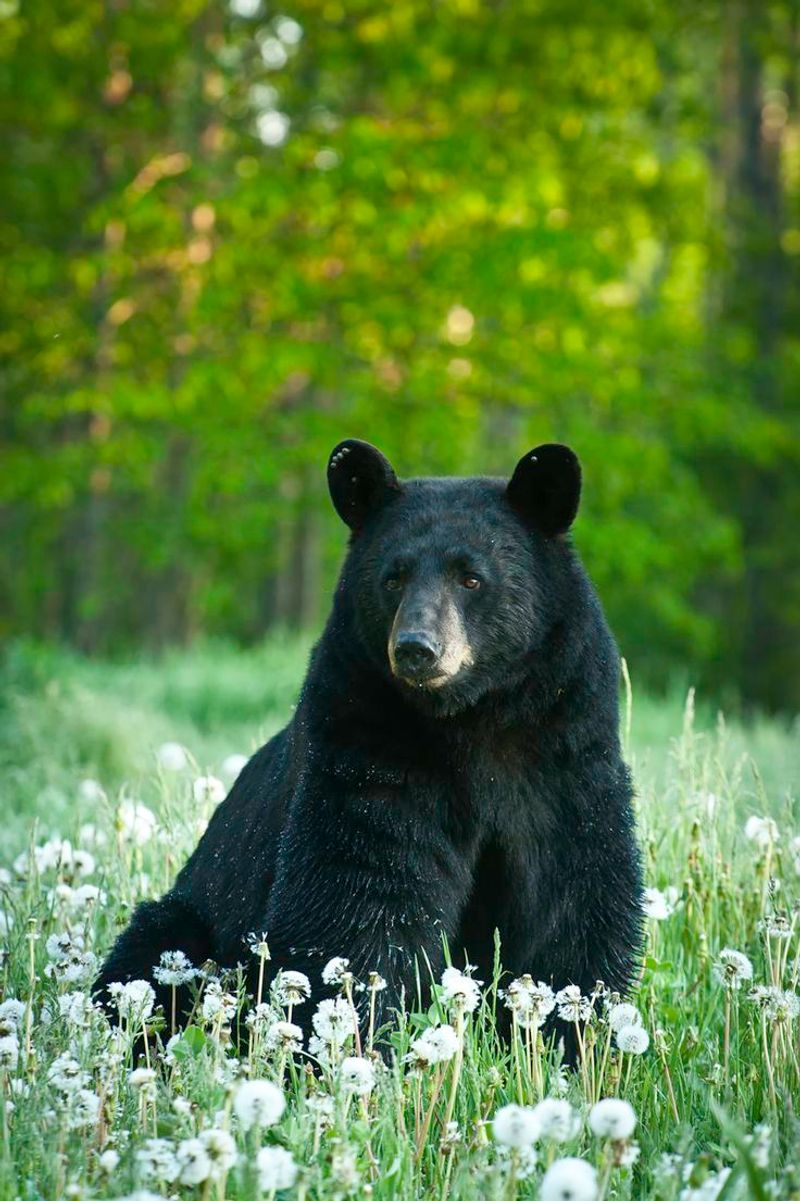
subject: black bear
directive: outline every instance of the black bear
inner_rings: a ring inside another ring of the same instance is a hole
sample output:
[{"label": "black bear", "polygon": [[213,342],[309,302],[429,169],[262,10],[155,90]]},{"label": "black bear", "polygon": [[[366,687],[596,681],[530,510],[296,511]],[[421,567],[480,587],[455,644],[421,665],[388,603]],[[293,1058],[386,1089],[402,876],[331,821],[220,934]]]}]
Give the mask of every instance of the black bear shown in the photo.
[{"label": "black bear", "polygon": [[[560,444],[543,445],[522,457],[509,482],[493,478],[398,479],[386,457],[365,442],[350,439],[335,447],[327,467],[333,505],[352,533],[327,626],[313,653],[295,716],[247,764],[168,894],[140,906],[108,957],[97,985],[101,995],[112,981],[150,978],[162,952],[182,949],[197,965],[210,958],[222,966],[252,960],[244,942],[249,932],[267,932],[271,972],[290,967],[308,974],[317,998],[325,994],[320,969],[334,956],[347,956],[357,977],[377,970],[389,986],[378,995],[382,1017],[415,989],[416,965],[428,962],[436,975],[444,965],[443,934],[454,958],[464,954],[490,979],[497,929],[504,969],[561,987],[571,982],[589,991],[598,980],[623,993],[634,972],[641,941],[641,874],[632,813],[632,789],[618,739],[618,653],[596,595],[566,535],[577,512],[582,477],[575,453]],[[167,1010],[168,989],[155,987]]]}]

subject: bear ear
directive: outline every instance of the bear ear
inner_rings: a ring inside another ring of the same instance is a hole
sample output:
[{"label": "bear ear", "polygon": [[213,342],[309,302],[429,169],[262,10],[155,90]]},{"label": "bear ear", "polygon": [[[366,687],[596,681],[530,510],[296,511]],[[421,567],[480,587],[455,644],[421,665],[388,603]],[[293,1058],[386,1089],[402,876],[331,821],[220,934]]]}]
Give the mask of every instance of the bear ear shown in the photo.
[{"label": "bear ear", "polygon": [[401,486],[390,463],[376,448],[365,442],[354,439],[347,439],[336,446],[332,452],[328,463],[327,476],[330,493],[335,509],[343,521],[354,531],[358,531],[370,514],[380,508],[391,496],[401,491]]},{"label": "bear ear", "polygon": [[527,453],[519,462],[507,487],[506,494],[509,503],[525,522],[547,537],[553,537],[568,531],[578,511],[581,486],[581,470],[577,456],[569,447],[559,444],[544,444]]}]

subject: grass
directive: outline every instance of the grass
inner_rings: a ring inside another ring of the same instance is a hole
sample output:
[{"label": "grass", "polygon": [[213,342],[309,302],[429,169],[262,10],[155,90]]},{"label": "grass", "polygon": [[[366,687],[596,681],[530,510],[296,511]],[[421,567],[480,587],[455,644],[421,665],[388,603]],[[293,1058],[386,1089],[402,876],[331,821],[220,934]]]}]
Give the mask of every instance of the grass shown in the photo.
[{"label": "grass", "polygon": [[[630,717],[629,754],[637,778],[639,817],[649,884],[666,892],[670,916],[648,920],[648,952],[634,1000],[650,1042],[644,1054],[621,1052],[605,1011],[587,1030],[585,1059],[577,1072],[559,1070],[557,1052],[520,1024],[510,1047],[496,1038],[492,1010],[508,980],[484,982],[475,1012],[459,1002],[459,987],[442,989],[430,1011],[402,1014],[392,1034],[394,1065],[342,1065],[353,1044],[330,1045],[327,1065],[312,1072],[307,1055],[274,1043],[288,1014],[273,997],[235,1054],[224,1002],[206,983],[192,1028],[163,1055],[157,1049],[170,1038],[169,1019],[145,1022],[152,1073],[131,1075],[143,1023],[134,1014],[116,1035],[82,1000],[93,954],[102,955],[140,897],[163,891],[194,844],[213,802],[194,799],[194,778],[222,774],[226,755],[250,751],[287,720],[310,644],[287,635],[248,652],[214,644],[152,662],[89,663],[63,651],[16,645],[3,664],[0,748],[4,818],[0,863],[0,929],[6,928],[2,994],[21,1003],[0,1008],[0,1078],[6,1101],[0,1140],[0,1198],[120,1198],[146,1188],[153,1195],[209,1198],[288,1197],[508,1198],[657,1198],[696,1201],[800,1197],[798,1027],[788,993],[798,992],[798,933],[800,741],[795,728],[769,720],[727,724],[709,708],[677,694],[659,699],[635,696]],[[637,1113],[635,1133],[616,1140],[594,1134],[586,1121],[594,1101],[607,1096],[626,1098]],[[275,1123],[250,1126],[246,1077],[273,1082],[287,1103]],[[426,1065],[406,1059],[415,1040],[442,1025],[451,1026],[452,1058]],[[160,766],[156,751],[170,739],[188,748],[191,763],[177,773]],[[571,1120],[554,1126],[548,1108],[527,1112],[546,1096],[569,1104]],[[753,980],[739,980],[735,958],[725,967],[725,947],[746,955]],[[155,814],[154,830],[130,824],[132,801]],[[574,1166],[547,1169],[565,1157],[579,1157],[597,1170],[587,1182]],[[291,1154],[293,1183],[283,1192],[276,1147]],[[92,856],[40,850],[56,835]],[[526,1107],[516,1127],[507,1112],[493,1128],[494,1114],[513,1101]],[[749,997],[757,985],[774,989],[759,1003]],[[223,979],[220,993],[236,992],[236,979]],[[349,984],[345,978],[341,1006],[347,1012]]]}]

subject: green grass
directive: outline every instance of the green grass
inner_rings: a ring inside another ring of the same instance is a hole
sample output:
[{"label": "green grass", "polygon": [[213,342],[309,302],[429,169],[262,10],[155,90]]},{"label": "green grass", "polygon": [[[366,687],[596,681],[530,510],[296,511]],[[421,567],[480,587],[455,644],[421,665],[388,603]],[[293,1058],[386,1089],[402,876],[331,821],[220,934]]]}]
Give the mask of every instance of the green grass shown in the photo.
[{"label": "green grass", "polygon": [[[64,651],[17,645],[7,655],[0,680],[0,775],[4,810],[0,907],[9,918],[2,992],[25,1006],[17,1025],[18,1064],[0,1075],[8,1103],[0,1150],[0,1198],[121,1197],[146,1187],[157,1195],[241,1198],[260,1195],[253,1167],[261,1144],[289,1148],[300,1170],[286,1197],[508,1198],[549,1196],[541,1178],[552,1159],[574,1154],[596,1165],[605,1198],[796,1198],[800,1195],[798,1026],[763,1018],[744,987],[727,995],[712,969],[723,947],[735,948],[753,960],[753,982],[798,991],[797,918],[800,750],[797,728],[765,719],[728,725],[709,707],[676,694],[659,699],[634,695],[628,751],[635,773],[649,884],[679,892],[675,913],[648,925],[647,957],[635,999],[652,1041],[643,1056],[621,1055],[603,1020],[591,1026],[583,1071],[561,1075],[554,1052],[496,1040],[491,1011],[495,991],[487,980],[477,1013],[460,1016],[443,997],[430,1012],[405,1015],[392,1035],[398,1058],[363,1100],[346,1095],[338,1068],[309,1073],[304,1055],[269,1051],[261,1037],[236,1060],[223,1023],[198,1020],[167,1062],[156,1056],[157,1033],[148,1036],[157,1080],[142,1093],[129,1079],[134,1031],[111,1044],[105,1019],[91,1014],[80,1024],[58,1015],[59,1000],[82,987],[50,969],[47,939],[64,930],[101,956],[139,898],[163,890],[194,843],[210,806],[193,800],[192,783],[197,773],[219,774],[227,754],[250,751],[279,727],[292,711],[310,643],[286,635],[247,652],[213,644],[153,661],[90,663]],[[491,1117],[508,1100],[531,1105],[554,1092],[567,1097],[583,1121],[567,1143],[538,1140],[538,1163],[529,1174],[492,1139]],[[232,1132],[239,1160],[226,1174],[194,1184],[146,1179],[136,1153],[155,1132],[177,1145],[214,1126]],[[616,1166],[617,1149],[588,1132],[585,1120],[592,1098],[620,1093],[636,1109],[639,1156],[634,1166]],[[288,1101],[285,1115],[266,1131],[244,1131],[231,1106],[243,1073],[278,1081]],[[57,834],[80,846],[78,830],[91,821],[106,842],[91,846],[95,869],[82,881],[73,866],[33,868],[23,852]],[[428,1023],[452,1021],[462,1050],[448,1063],[414,1073],[401,1058]],[[47,1075],[54,1058],[68,1050],[80,1065],[95,1109],[86,1125],[70,1128],[76,1105]],[[158,832],[142,847],[126,839],[119,806],[139,799],[157,814]],[[168,739],[186,746],[194,765],[176,774],[159,768],[156,751]],[[752,815],[773,817],[779,836],[760,847],[743,834]],[[789,915],[790,938],[767,937],[760,923],[774,913]],[[106,898],[82,909],[73,890],[83,881],[99,886]],[[100,781],[106,796],[92,801],[80,784],[86,777]],[[442,1138],[448,1118],[458,1123],[455,1139]],[[0,1063],[8,1020],[0,1017]],[[661,1164],[665,1153],[680,1155],[680,1163]]]}]

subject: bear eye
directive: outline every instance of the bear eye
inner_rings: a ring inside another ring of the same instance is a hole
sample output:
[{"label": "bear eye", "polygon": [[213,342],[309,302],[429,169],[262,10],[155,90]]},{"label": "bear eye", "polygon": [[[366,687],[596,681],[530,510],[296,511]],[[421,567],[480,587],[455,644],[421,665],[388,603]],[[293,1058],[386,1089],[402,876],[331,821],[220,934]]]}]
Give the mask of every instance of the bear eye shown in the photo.
[{"label": "bear eye", "polygon": [[462,581],[462,586],[468,589],[473,590],[480,588],[482,582],[478,576],[470,573],[465,576]]},{"label": "bear eye", "polygon": [[388,576],[384,582],[384,588],[388,591],[398,591],[401,587],[401,579],[397,576]]}]

